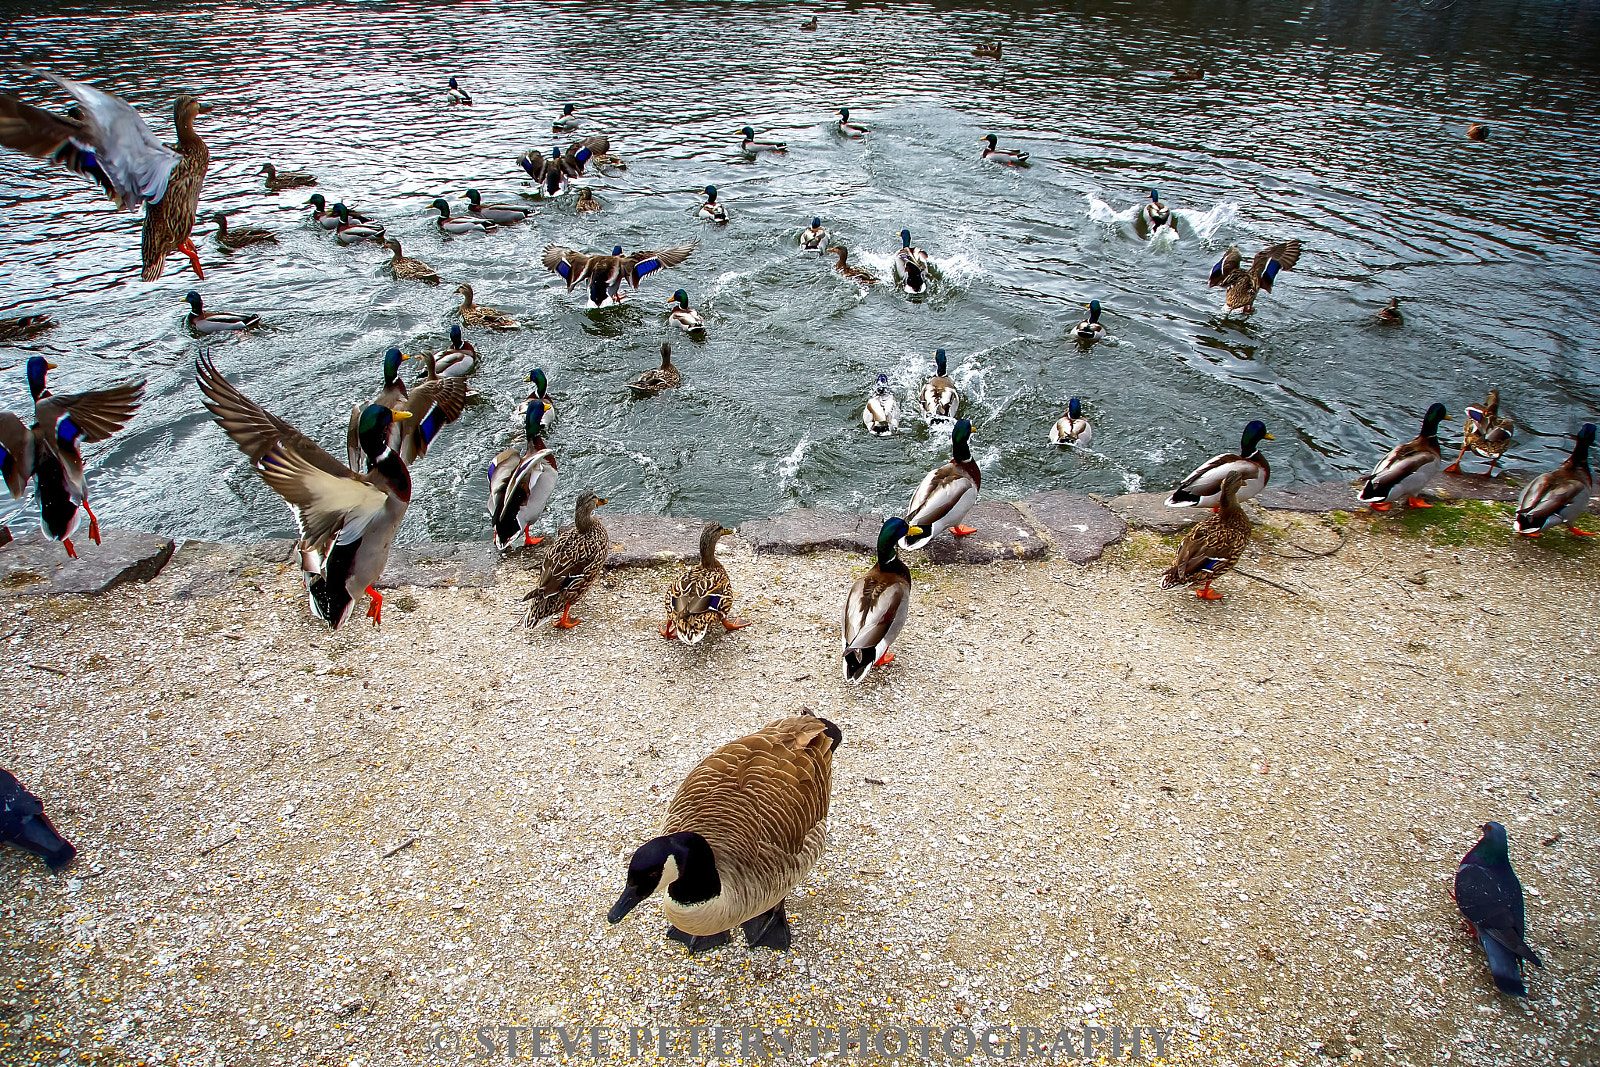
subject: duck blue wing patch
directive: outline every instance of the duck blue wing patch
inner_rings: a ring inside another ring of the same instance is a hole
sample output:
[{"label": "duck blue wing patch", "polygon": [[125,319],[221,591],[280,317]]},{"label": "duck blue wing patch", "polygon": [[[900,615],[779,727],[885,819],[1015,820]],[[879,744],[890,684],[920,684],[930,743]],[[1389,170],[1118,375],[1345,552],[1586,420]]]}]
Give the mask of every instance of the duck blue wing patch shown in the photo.
[{"label": "duck blue wing patch", "polygon": [[1279,261],[1274,258],[1268,260],[1260,279],[1261,290],[1271,293],[1274,279],[1281,268]]},{"label": "duck blue wing patch", "polygon": [[1483,409],[1476,406],[1466,406],[1465,412],[1467,419],[1481,423],[1485,422],[1485,414]]},{"label": "duck blue wing patch", "polygon": [[70,415],[63,415],[58,421],[56,427],[56,434],[59,441],[67,445],[73,445],[82,434],[81,429],[72,422]]},{"label": "duck blue wing patch", "polygon": [[638,262],[635,266],[633,271],[635,278],[641,278],[650,273],[660,268],[661,264],[657,257],[654,256]]},{"label": "duck blue wing patch", "polygon": [[436,404],[419,420],[414,433],[425,449],[431,442],[446,423]]},{"label": "duck blue wing patch", "polygon": [[572,272],[572,266],[567,260],[563,259],[557,263],[555,270],[565,280],[571,280]]},{"label": "duck blue wing patch", "polygon": [[1219,260],[1213,267],[1210,274],[1208,286],[1216,286],[1221,280],[1224,273],[1224,260]]}]

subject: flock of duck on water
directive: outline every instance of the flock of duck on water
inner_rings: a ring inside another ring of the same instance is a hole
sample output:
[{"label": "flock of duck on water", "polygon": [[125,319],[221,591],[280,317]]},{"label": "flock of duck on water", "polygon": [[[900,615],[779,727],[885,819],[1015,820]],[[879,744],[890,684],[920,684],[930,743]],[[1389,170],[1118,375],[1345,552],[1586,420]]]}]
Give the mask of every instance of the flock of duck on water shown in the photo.
[{"label": "flock of duck on water", "polygon": [[[737,925],[750,945],[787,949],[791,936],[783,901],[823,852],[837,726],[806,711],[722,747],[692,770],[670,804],[661,833],[631,855],[624,890],[608,917],[613,924],[661,887],[669,935],[697,952],[726,943]],[[337,628],[365,592],[374,625],[381,620],[382,597],[375,588],[412,492],[408,469],[463,408],[477,352],[454,325],[449,349],[421,355],[427,370],[415,385],[401,380],[402,351],[385,352],[383,386],[374,401],[351,411],[344,463],[231,385],[204,352],[195,363],[208,410],[295,514],[303,569],[313,612]],[[92,178],[121,209],[146,208],[142,244],[143,278],[158,279],[168,255],[180,252],[205,277],[191,234],[210,155],[193,122],[208,109],[187,94],[175,102],[176,146],[162,146],[130,105],[89,85],[36,70],[75,99],[74,109],[61,115],[0,94],[0,143]],[[878,534],[877,563],[852,585],[843,610],[844,677],[855,681],[895,658],[889,649],[907,620],[912,578],[899,553],[976,532],[963,522],[978,499],[982,475],[968,447],[973,431],[942,349],[917,399],[924,416],[950,426],[953,456],[918,485],[903,516],[889,517]],[[60,396],[47,387],[48,361],[36,355],[26,363],[34,422],[0,412],[0,469],[14,498],[34,482],[44,530],[71,554],[81,511],[99,542],[79,446],[108,439],[133,417],[143,396],[144,380]],[[1250,539],[1251,522],[1238,504],[1265,489],[1271,470],[1259,444],[1274,439],[1261,421],[1245,426],[1238,452],[1215,456],[1174,487],[1167,504],[1214,511],[1187,533],[1163,585],[1197,585],[1200,598],[1219,599],[1211,583],[1234,565]],[[1483,945],[1499,988],[1524,995],[1519,961],[1540,962],[1525,942],[1521,887],[1510,867],[1504,826],[1490,822],[1456,874],[1457,901]],[[540,543],[531,533],[555,485],[558,463],[540,435],[555,411],[543,372],[535,368],[528,397],[518,410],[526,444],[500,452],[489,469],[489,506],[497,548]],[[1418,437],[1389,451],[1360,486],[1358,498],[1376,513],[1399,501],[1427,508],[1419,492],[1468,449],[1497,462],[1515,429],[1491,391],[1485,405],[1468,407],[1461,455],[1445,469],[1437,430],[1449,414],[1441,403],[1430,406]],[[579,625],[569,612],[602,570],[610,539],[594,510],[607,501],[586,490],[577,499],[575,525],[549,545],[527,604],[526,624]],[[685,569],[668,588],[662,636],[695,645],[716,628],[738,629],[732,584],[715,551],[728,529],[711,521],[702,528],[699,562]],[[597,255],[549,245],[542,261],[572,289],[583,284],[591,308],[614,306],[652,272],[681,265],[695,245]],[[1517,532],[1531,537],[1561,521],[1575,534],[1593,486],[1587,460],[1596,427],[1585,424],[1569,459],[1525,488],[1514,520]],[[1230,247],[1210,273],[1229,311],[1253,312],[1255,299],[1301,259],[1301,243],[1290,239],[1258,251],[1247,268],[1238,249]],[[62,867],[76,854],[16,777],[0,770],[1,837]],[[313,221],[342,243],[383,242],[397,278],[437,283],[437,271],[405,253],[376,220],[312,194]],[[606,137],[588,137],[552,154],[529,151],[517,163],[544,192],[555,195],[590,164],[620,166]],[[443,234],[487,231],[527,218],[528,206],[488,203],[470,189],[464,214],[440,198],[431,205]],[[892,266],[896,286],[913,295],[925,291],[934,266],[904,231]],[[897,433],[900,405],[881,374],[861,414],[869,434]],[[815,217],[798,239],[803,251],[834,254],[839,272],[867,286],[879,280],[852,263]],[[198,292],[189,292],[189,325],[202,336],[249,328],[258,317],[206,310]],[[1086,446],[1093,432],[1076,397],[1049,432],[1056,444]],[[462,285],[461,325],[490,328],[517,326]],[[632,387],[649,395],[681,384],[665,342],[659,367],[642,372]],[[217,242],[230,250],[274,240],[267,230],[230,229],[219,211]],[[0,340],[27,337],[52,325],[46,315],[0,321]],[[685,332],[705,329],[683,289],[676,291],[669,320]],[[278,172],[269,162],[260,169],[270,191],[315,186],[313,175]],[[1172,214],[1153,189],[1140,217],[1151,234],[1173,226]],[[1098,300],[1072,334],[1087,345],[1105,336]],[[1026,166],[1027,153],[1002,148],[991,134],[981,157],[1002,165]],[[698,216],[726,224],[728,212],[710,185]],[[785,152],[745,126],[741,152]],[[452,104],[471,106],[470,93],[452,76],[445,93]],[[868,133],[841,108],[836,130],[849,138]],[[579,125],[569,104],[552,128],[566,134]],[[1001,58],[999,41],[974,50],[981,57]],[[1378,317],[1399,326],[1397,300]],[[600,209],[586,188],[578,210]],[[1183,81],[1205,76],[1197,68],[1173,75]]]}]

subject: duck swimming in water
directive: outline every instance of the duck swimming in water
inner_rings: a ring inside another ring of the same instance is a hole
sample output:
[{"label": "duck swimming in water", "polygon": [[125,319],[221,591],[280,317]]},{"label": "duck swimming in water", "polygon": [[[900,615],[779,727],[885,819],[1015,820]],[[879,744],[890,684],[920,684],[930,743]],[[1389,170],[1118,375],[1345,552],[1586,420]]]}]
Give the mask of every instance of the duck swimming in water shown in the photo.
[{"label": "duck swimming in water", "polygon": [[706,202],[701,205],[698,212],[700,218],[724,225],[728,223],[728,213],[724,205],[718,202],[718,193],[715,185],[707,185],[704,191],[707,198]]},{"label": "duck swimming in water", "polygon": [[848,107],[839,108],[840,117],[836,125],[838,132],[844,136],[852,138],[862,137],[866,131],[864,127],[857,123],[853,123],[850,119],[850,113]]},{"label": "duck swimming in water", "polygon": [[802,251],[811,252],[821,252],[825,249],[829,234],[823,227],[820,217],[813,217],[810,228],[803,231],[800,236],[800,244]]},{"label": "duck swimming in water", "polygon": [[740,146],[745,155],[753,156],[761,152],[776,154],[786,153],[787,147],[785,142],[756,141],[754,128],[747,125],[741,131],[743,138]]},{"label": "duck swimming in water", "polygon": [[873,435],[883,437],[893,435],[898,429],[900,414],[899,405],[889,385],[886,374],[878,373],[873,391],[867,400],[862,416],[864,425]]},{"label": "duck swimming in water", "polygon": [[998,149],[998,135],[989,134],[979,142],[986,143],[987,147],[981,152],[981,158],[985,160],[1012,166],[1023,166],[1027,165],[1029,157],[1027,152],[1013,149]]},{"label": "duck swimming in water", "polygon": [[927,255],[919,248],[912,245],[909,230],[902,230],[900,235],[902,240],[902,246],[896,253],[894,264],[895,274],[905,292],[915,295],[925,292],[928,284],[927,273],[930,264]]},{"label": "duck swimming in water", "polygon": [[1074,327],[1074,335],[1079,341],[1091,343],[1103,339],[1106,335],[1106,330],[1099,320],[1102,310],[1100,303],[1097,299],[1091,301],[1087,306],[1089,316]]},{"label": "duck swimming in water", "polygon": [[1083,415],[1080,398],[1071,397],[1067,411],[1052,427],[1050,434],[1050,443],[1062,446],[1071,445],[1087,447],[1093,438],[1092,427]]},{"label": "duck swimming in water", "polygon": [[471,106],[473,102],[469,94],[459,85],[456,76],[450,76],[448,80],[447,94],[447,100],[452,104],[458,105]]}]

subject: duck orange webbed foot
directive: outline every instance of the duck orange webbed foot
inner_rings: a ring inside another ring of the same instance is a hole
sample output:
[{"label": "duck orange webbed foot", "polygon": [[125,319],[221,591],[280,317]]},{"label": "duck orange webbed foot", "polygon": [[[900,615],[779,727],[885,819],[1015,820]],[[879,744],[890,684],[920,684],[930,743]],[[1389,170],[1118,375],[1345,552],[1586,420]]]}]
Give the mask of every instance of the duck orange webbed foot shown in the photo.
[{"label": "duck orange webbed foot", "polygon": [[1432,508],[1434,505],[1419,497],[1412,496],[1407,499],[1408,508],[1414,509],[1423,508]]},{"label": "duck orange webbed foot", "polygon": [[880,667],[885,666],[893,662],[896,658],[894,654],[890,653],[886,653],[873,663],[873,667]]},{"label": "duck orange webbed foot", "polygon": [[1588,537],[1600,536],[1595,532],[1584,531],[1574,526],[1568,526],[1569,533],[1575,536]]},{"label": "duck orange webbed foot", "polygon": [[729,619],[724,617],[720,620],[727,631],[739,630],[747,627],[751,624],[748,620],[736,619]]},{"label": "duck orange webbed foot", "polygon": [[554,622],[553,626],[557,628],[568,629],[575,628],[582,620],[570,618],[570,605],[563,609],[561,617]]},{"label": "duck orange webbed foot", "polygon": [[98,545],[102,544],[100,532],[97,519],[92,511],[86,501],[81,505],[83,509],[90,517],[89,537]]},{"label": "duck orange webbed foot", "polygon": [[1224,595],[1208,586],[1196,592],[1198,598],[1211,601],[1223,599]]},{"label": "duck orange webbed foot", "polygon": [[539,545],[543,542],[544,538],[540,537],[536,538],[531,536],[530,527],[524,527],[524,546],[527,547]]},{"label": "duck orange webbed foot", "polygon": [[677,635],[675,627],[670,621],[665,627],[658,628],[658,632],[662,638],[670,640],[676,639]]},{"label": "duck orange webbed foot", "polygon": [[74,559],[78,558],[74,547],[70,538],[63,537],[61,541],[69,557]]},{"label": "duck orange webbed foot", "polygon": [[1443,468],[1443,473],[1461,473],[1461,467],[1459,461]]},{"label": "duck orange webbed foot", "polygon": [[976,528],[959,524],[950,528],[952,535],[958,537],[967,536],[977,532]]},{"label": "duck orange webbed foot", "polygon": [[1386,503],[1374,503],[1369,506],[1372,512],[1385,512],[1389,511],[1393,504]]},{"label": "duck orange webbed foot", "polygon": [[179,246],[179,250],[188,257],[198,278],[204,281],[204,272],[197,251],[191,239],[187,239]]},{"label": "duck orange webbed foot", "polygon": [[376,591],[374,587],[370,585],[364,590],[371,599],[367,613],[367,617],[371,618],[374,626],[379,626],[381,622],[381,615],[383,599],[382,595]]}]

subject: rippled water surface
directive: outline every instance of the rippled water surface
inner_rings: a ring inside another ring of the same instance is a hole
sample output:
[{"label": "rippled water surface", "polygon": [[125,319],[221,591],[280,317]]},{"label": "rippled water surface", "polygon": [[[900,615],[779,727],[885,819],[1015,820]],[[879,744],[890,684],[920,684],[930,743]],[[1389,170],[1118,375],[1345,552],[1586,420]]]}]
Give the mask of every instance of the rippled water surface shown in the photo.
[{"label": "rippled water surface", "polygon": [[[393,281],[376,247],[343,248],[307,221],[303,192],[265,194],[259,164],[315,171],[323,193],[380,217],[411,253],[523,323],[517,332],[468,331],[485,359],[476,399],[415,472],[419,489],[401,539],[486,538],[484,467],[512,438],[509,416],[531,365],[548,371],[559,419],[551,439],[563,466],[553,512],[592,487],[624,509],[737,520],[800,505],[901,509],[923,472],[948,455],[948,438],[910,416],[896,439],[869,438],[858,416],[876,372],[887,372],[907,407],[941,346],[967,398],[987,497],[1013,498],[1050,487],[1102,492],[1165,488],[1209,454],[1234,447],[1247,419],[1267,421],[1275,481],[1352,477],[1415,428],[1431,401],[1458,409],[1497,385],[1520,426],[1514,466],[1551,464],[1565,434],[1599,413],[1594,197],[1600,104],[1592,5],[1366,3],[1246,3],[820,7],[817,33],[797,28],[812,9],[771,4],[451,5],[400,3],[0,7],[0,65],[12,90],[59,108],[63,97],[17,67],[40,65],[124,95],[170,140],[170,99],[187,90],[216,106],[198,125],[213,154],[200,209],[278,231],[279,244],[226,255],[202,235],[203,284],[174,256],[158,283],[139,281],[137,216],[115,214],[87,183],[10,152],[0,159],[0,316],[47,309],[63,324],[30,344],[0,347],[0,404],[28,411],[21,364],[32,349],[55,361],[58,392],[147,374],[150,398],[129,429],[91,455],[91,489],[102,521],[212,539],[288,534],[290,517],[200,408],[182,297],[193,286],[214,309],[262,312],[267,328],[215,344],[217,364],[247,392],[341,454],[349,405],[377,391],[384,348],[444,347],[454,288]],[[553,143],[548,124],[566,101],[626,159],[627,170],[586,176],[605,210],[579,218],[570,193],[540,204],[532,220],[488,236],[440,237],[425,205],[476,186],[492,202],[530,190],[515,156]],[[591,313],[537,262],[543,246],[655,248],[698,240],[685,267],[653,276],[623,309]],[[884,274],[906,226],[940,272],[927,298],[859,288],[796,250],[795,235],[816,214],[863,265]],[[1248,322],[1225,318],[1207,272],[1230,242],[1246,252],[1295,236],[1307,252]],[[685,388],[636,401],[624,386],[668,337],[663,304],[680,285],[709,321],[704,342],[672,335]],[[1130,221],[1151,184],[1178,213],[1179,239],[1147,244]],[[1088,453],[1051,449],[1047,429],[1076,394],[1097,430]],[[1110,338],[1084,352],[1065,338],[1091,297],[1103,301]],[[990,131],[1033,155],[1025,171],[982,163],[976,141]],[[788,155],[745,161],[735,131],[746,122],[790,145]],[[733,218],[724,230],[697,221],[698,189],[715,182]],[[838,137],[831,121],[842,104],[871,129],[859,142]],[[1378,327],[1372,315],[1392,295],[1403,299],[1404,328]],[[443,85],[455,73],[474,94],[473,108],[449,107]],[[1202,83],[1172,82],[1169,71],[1200,61],[1215,71]],[[1002,63],[970,54],[981,37],[1006,40]],[[1470,120],[1493,126],[1487,144],[1463,139]]]}]

